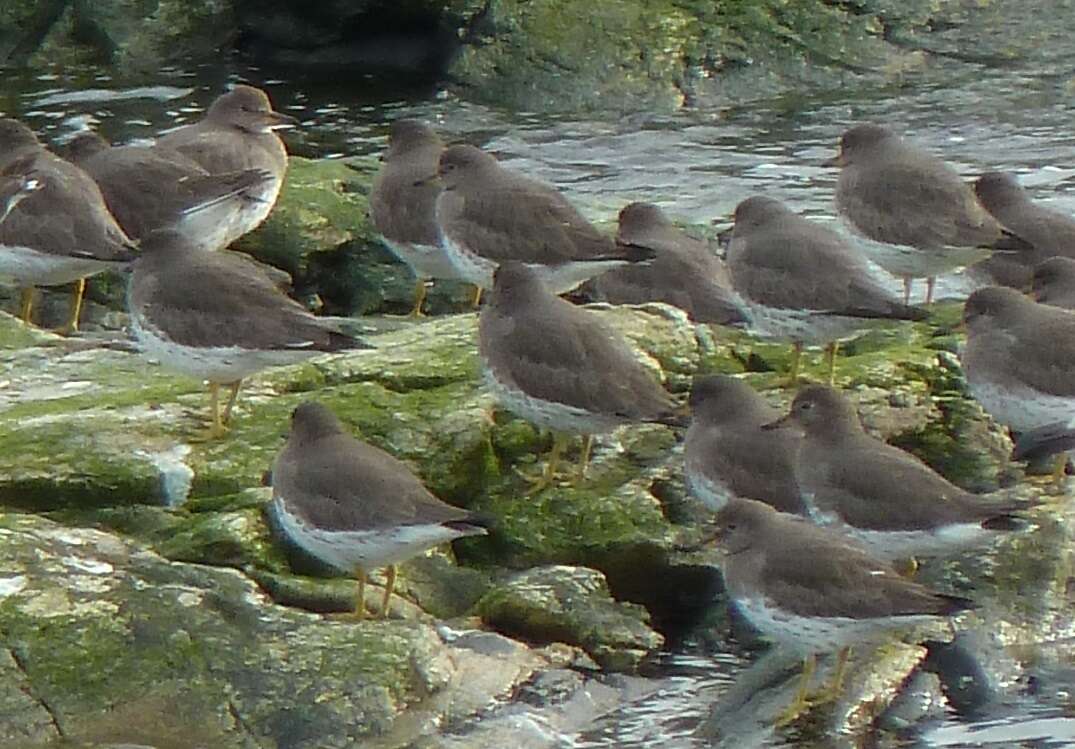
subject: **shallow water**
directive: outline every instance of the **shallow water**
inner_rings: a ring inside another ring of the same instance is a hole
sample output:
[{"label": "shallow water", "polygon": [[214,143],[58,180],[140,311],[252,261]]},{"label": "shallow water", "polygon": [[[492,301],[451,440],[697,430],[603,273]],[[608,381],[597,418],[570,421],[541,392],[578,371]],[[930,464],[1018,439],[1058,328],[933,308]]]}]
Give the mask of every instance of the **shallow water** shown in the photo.
[{"label": "shallow water", "polygon": [[[738,201],[752,194],[767,193],[818,219],[831,220],[835,170],[820,166],[847,125],[864,120],[882,120],[946,157],[966,178],[994,168],[1015,171],[1037,199],[1075,213],[1075,107],[1072,84],[1048,66],[1039,69],[981,69],[981,74],[948,87],[937,86],[862,99],[804,96],[726,110],[658,114],[642,113],[617,121],[542,117],[473,105],[439,91],[426,98],[393,99],[371,83],[369,91],[336,90],[303,82],[267,79],[254,70],[242,67],[162,71],[152,85],[129,86],[95,70],[43,70],[6,80],[0,102],[4,114],[20,117],[55,143],[90,125],[115,141],[137,140],[196,119],[228,81],[245,80],[267,87],[277,107],[301,118],[303,128],[286,136],[293,153],[339,157],[378,152],[383,147],[388,119],[414,115],[434,122],[448,137],[477,143],[494,151],[512,167],[556,183],[594,219],[611,222],[622,205],[635,199],[658,203],[679,220],[699,224],[725,221]],[[663,747],[681,749],[703,745],[692,735],[712,704],[747,664],[735,656],[669,654],[661,661],[664,688],[599,719],[583,733],[563,737],[565,746],[592,749],[599,747]],[[910,745],[928,747],[1075,746],[1075,719],[1067,717],[1075,678],[1060,672],[1047,694],[1021,697],[1005,707],[1006,715],[967,722],[950,715],[921,727],[907,739]],[[958,291],[959,280],[950,280],[941,290]]]}]

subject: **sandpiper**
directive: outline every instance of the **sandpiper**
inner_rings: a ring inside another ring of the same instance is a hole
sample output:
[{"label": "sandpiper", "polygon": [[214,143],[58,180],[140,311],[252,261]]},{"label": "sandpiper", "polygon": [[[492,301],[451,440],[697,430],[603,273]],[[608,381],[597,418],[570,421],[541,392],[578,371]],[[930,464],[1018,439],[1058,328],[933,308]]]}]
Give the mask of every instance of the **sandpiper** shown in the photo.
[{"label": "sandpiper", "polygon": [[651,259],[654,253],[637,247],[617,247],[613,240],[596,229],[553,186],[502,167],[494,156],[470,145],[455,145],[443,150],[437,171],[444,188],[437,200],[436,215],[443,246],[462,277],[484,289],[492,288],[495,267],[508,260],[531,266],[554,294],[565,293],[595,275],[631,262]]},{"label": "sandpiper", "polygon": [[927,278],[926,304],[932,302],[936,275],[973,264],[991,255],[989,248],[1005,238],[1001,227],[978,202],[972,190],[954,170],[937,157],[881,125],[861,124],[847,130],[840,139],[838,155],[826,164],[842,167],[836,193],[836,210],[855,232],[877,244],[868,246],[871,259],[904,281],[904,303],[909,302],[913,278]]},{"label": "sandpiper", "polygon": [[[4,216],[0,226],[0,277],[10,278],[23,287],[20,315],[24,322],[29,322],[32,310],[33,286],[49,286],[76,282],[70,314],[64,329],[69,332],[77,331],[86,277],[107,269],[122,268],[135,257],[135,245],[114,220],[94,180],[76,166],[50,153],[27,126],[13,119],[0,119],[0,175],[14,185],[14,191],[4,205]],[[16,187],[20,183],[35,186],[29,191]]]},{"label": "sandpiper", "polygon": [[409,266],[416,278],[415,300],[411,315],[420,317],[428,283],[431,279],[459,279],[459,274],[441,244],[435,209],[441,186],[437,181],[425,179],[437,170],[444,144],[432,128],[417,120],[401,119],[393,122],[390,128],[388,149],[382,157],[382,166],[373,181],[369,201],[370,217],[383,242],[396,257]]},{"label": "sandpiper", "polygon": [[894,560],[947,553],[956,549],[988,541],[999,533],[1024,527],[1016,515],[1021,503],[978,497],[955,486],[914,456],[865,433],[853,404],[835,389],[823,386],[807,386],[797,394],[787,415],[767,427],[794,425],[805,434],[796,461],[795,473],[810,520],[851,537],[879,559]]},{"label": "sandpiper", "polygon": [[[495,270],[493,289],[479,319],[479,350],[486,380],[497,401],[508,410],[556,435],[553,452],[534,490],[546,487],[555,477],[556,465],[565,442],[564,433],[598,434],[632,422],[651,421],[681,423],[675,404],[651,372],[640,362],[625,339],[594,314],[557,297],[545,286],[534,269],[517,262],[505,261]],[[577,476],[584,475],[589,455],[590,441],[587,437]]]},{"label": "sandpiper", "polygon": [[486,534],[487,519],[445,503],[429,492],[407,465],[381,449],[353,437],[328,407],[309,400],[293,410],[289,438],[273,464],[272,477],[274,507],[279,526],[290,540],[315,558],[358,578],[357,616],[364,617],[366,572],[387,566],[387,580],[381,610],[382,617],[387,617],[396,577],[396,564],[437,545],[462,537]]},{"label": "sandpiper", "polygon": [[1075,311],[1075,258],[1061,257],[1054,257],[1037,265],[1033,270],[1031,285],[1033,298],[1039,303],[1070,310]]},{"label": "sandpiper", "polygon": [[[176,372],[209,382],[211,406],[211,437],[221,436],[229,419],[243,378],[269,367],[293,363],[325,353],[369,347],[360,341],[315,316],[287,296],[277,287],[275,280],[241,254],[200,252],[181,235],[171,230],[159,230],[144,238],[138,260],[134,264],[127,297],[132,330],[147,356]],[[222,416],[219,410],[219,388],[222,384],[230,386],[229,400]]]},{"label": "sandpiper", "polygon": [[755,195],[737,205],[727,257],[734,288],[748,305],[752,330],[761,336],[791,342],[795,348],[790,377],[793,383],[797,379],[799,359],[803,345],[825,345],[829,382],[834,378],[836,348],[840,340],[854,335],[869,326],[870,319],[921,320],[927,316],[923,311],[903,304],[874,278],[866,261],[855,248],[836,232],[803,218],[775,199]]}]

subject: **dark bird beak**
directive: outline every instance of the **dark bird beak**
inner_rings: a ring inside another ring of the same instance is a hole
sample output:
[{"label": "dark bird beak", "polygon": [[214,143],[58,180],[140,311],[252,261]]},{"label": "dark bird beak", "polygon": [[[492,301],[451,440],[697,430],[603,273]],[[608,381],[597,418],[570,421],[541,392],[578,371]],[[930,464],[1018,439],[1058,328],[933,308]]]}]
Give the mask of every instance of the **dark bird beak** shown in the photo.
[{"label": "dark bird beak", "polygon": [[782,417],[772,422],[761,425],[761,430],[768,431],[779,429],[788,426],[792,423],[790,412],[789,414]]},{"label": "dark bird beak", "polygon": [[413,186],[417,187],[432,184],[439,184],[441,179],[439,173],[435,173],[429,176],[414,181]]},{"label": "dark bird beak", "polygon": [[265,112],[265,124],[268,129],[273,130],[293,128],[297,127],[300,123],[298,119],[290,115],[275,111]]},{"label": "dark bird beak", "polygon": [[846,164],[842,152],[829,159],[827,159],[821,162],[821,166],[832,167],[841,167]]}]

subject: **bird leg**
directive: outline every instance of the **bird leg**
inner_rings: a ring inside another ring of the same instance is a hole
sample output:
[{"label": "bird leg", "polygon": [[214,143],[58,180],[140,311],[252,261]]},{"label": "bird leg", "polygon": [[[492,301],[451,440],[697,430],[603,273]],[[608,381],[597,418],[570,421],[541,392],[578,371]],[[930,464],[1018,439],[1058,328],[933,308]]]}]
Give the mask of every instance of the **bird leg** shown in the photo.
[{"label": "bird leg", "polygon": [[481,298],[482,298],[483,290],[481,286],[474,286],[471,297],[471,308],[476,309],[480,306]]},{"label": "bird leg", "polygon": [[825,360],[827,364],[827,381],[829,386],[834,386],[835,368],[835,359],[838,348],[838,341],[831,341],[825,348]]},{"label": "bird leg", "polygon": [[557,475],[557,469],[560,457],[566,445],[567,437],[559,433],[554,433],[553,445],[543,470],[536,476],[529,476],[520,472],[519,473],[531,486],[527,494],[532,495],[539,493],[553,484]]},{"label": "bird leg", "polygon": [[417,278],[415,287],[414,304],[409,316],[413,318],[419,318],[424,316],[422,309],[424,303],[427,295],[427,279]]},{"label": "bird leg", "polygon": [[68,320],[61,331],[67,334],[78,332],[79,327],[79,320],[83,304],[84,295],[86,284],[86,278],[79,278],[74,283],[72,298]]},{"label": "bird leg", "polygon": [[232,411],[237,400],[242,381],[241,379],[227,385],[229,388],[229,397],[224,409],[220,422],[224,425],[230,424],[231,420]]},{"label": "bird leg", "polygon": [[913,279],[909,277],[905,277],[902,279],[903,283],[903,301],[904,305],[909,305],[912,289]]},{"label": "bird leg", "polygon": [[355,574],[358,584],[358,595],[354,615],[356,619],[361,620],[366,617],[365,600],[366,572],[360,567],[355,567]]},{"label": "bird leg", "polygon": [[932,303],[933,299],[936,282],[936,278],[931,276],[927,278],[927,290],[925,302],[928,305]]},{"label": "bird leg", "polygon": [[800,362],[803,349],[803,343],[797,341],[793,343],[792,356],[789,379],[789,383],[793,388],[797,385],[800,367]]},{"label": "bird leg", "polygon": [[208,434],[208,439],[216,439],[221,437],[227,432],[221,420],[219,404],[219,393],[220,387],[219,383],[210,382],[208,386],[210,399],[210,426]]},{"label": "bird leg", "polygon": [[807,697],[810,683],[816,667],[816,658],[813,653],[804,657],[802,670],[795,696],[791,703],[778,715],[774,725],[777,728],[782,728],[794,722],[809,705]]},{"label": "bird leg", "polygon": [[394,564],[387,566],[385,590],[382,603],[381,619],[388,619],[390,599],[395,586],[396,574],[396,568]]},{"label": "bird leg", "polygon": [[26,324],[30,324],[34,295],[34,287],[25,287],[21,289],[20,298],[19,316],[21,321]]},{"label": "bird leg", "polygon": [[585,476],[590,460],[594,440],[593,435],[585,435],[583,439],[583,443],[576,475],[576,481],[580,482],[584,480]]},{"label": "bird leg", "polygon": [[809,706],[814,706],[836,701],[841,694],[851,651],[851,647],[844,647],[838,652],[835,671],[831,680],[818,691],[809,698]]},{"label": "bird leg", "polygon": [[1066,476],[1066,470],[1068,459],[1068,452],[1062,452],[1055,457],[1052,475],[1052,481],[1058,486],[1062,484]]}]

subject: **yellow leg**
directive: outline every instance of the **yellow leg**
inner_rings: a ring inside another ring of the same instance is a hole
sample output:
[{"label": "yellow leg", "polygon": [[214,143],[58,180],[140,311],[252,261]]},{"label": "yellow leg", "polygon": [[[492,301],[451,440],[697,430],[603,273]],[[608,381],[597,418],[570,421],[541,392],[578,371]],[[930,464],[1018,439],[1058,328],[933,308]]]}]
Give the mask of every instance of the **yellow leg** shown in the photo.
[{"label": "yellow leg", "polygon": [[902,560],[897,560],[892,563],[893,569],[900,575],[908,579],[913,579],[917,573],[918,565],[916,558],[912,556]]},{"label": "yellow leg", "polygon": [[381,619],[388,619],[390,599],[395,586],[396,574],[396,569],[395,565],[389,565],[386,574],[386,583],[385,590],[382,602]]},{"label": "yellow leg", "polygon": [[30,324],[35,289],[32,287],[26,287],[21,290],[20,297],[20,309],[19,316],[21,321],[26,324]]},{"label": "yellow leg", "polygon": [[74,282],[74,286],[73,290],[69,316],[63,331],[67,333],[73,333],[78,331],[79,327],[79,320],[83,304],[84,295],[86,284],[85,278],[80,278]]},{"label": "yellow leg", "polygon": [[903,296],[903,302],[905,305],[909,305],[910,301],[913,279],[909,277],[903,277],[903,287],[904,291]]},{"label": "yellow leg", "polygon": [[472,308],[477,309],[479,306],[481,301],[483,290],[481,286],[475,286],[472,293],[471,304]]},{"label": "yellow leg", "polygon": [[796,720],[808,706],[808,698],[809,688],[816,666],[816,657],[811,654],[804,658],[802,671],[794,699],[777,718],[774,727],[781,728],[787,726]]},{"label": "yellow leg", "polygon": [[936,277],[927,277],[927,290],[925,303],[928,305],[932,303],[935,289],[936,281]]},{"label": "yellow leg", "polygon": [[1063,452],[1058,455],[1055,458],[1052,474],[1052,479],[1054,483],[1058,485],[1062,483],[1066,476],[1066,468],[1068,460],[1068,453]]},{"label": "yellow leg", "polygon": [[842,691],[851,652],[851,647],[844,647],[838,653],[835,671],[831,680],[817,693],[810,698],[810,706],[818,705],[836,701],[839,697]]},{"label": "yellow leg", "polygon": [[217,383],[209,382],[210,408],[210,429],[209,434],[210,438],[217,438],[223,436],[226,430],[221,420],[219,404],[219,395],[220,385]]},{"label": "yellow leg", "polygon": [[222,425],[230,425],[232,412],[238,396],[241,386],[242,380],[238,380],[228,385],[229,391],[229,397],[223,412],[221,419]]},{"label": "yellow leg", "polygon": [[789,384],[793,387],[797,386],[800,367],[800,362],[803,349],[803,344],[800,342],[793,342],[792,358],[789,379]]},{"label": "yellow leg", "polygon": [[424,303],[427,295],[427,280],[420,278],[416,280],[414,299],[414,304],[409,316],[416,318],[424,316],[422,309]]},{"label": "yellow leg", "polygon": [[593,435],[584,435],[583,444],[576,476],[576,480],[580,482],[584,480],[591,456],[593,443]]},{"label": "yellow leg", "polygon": [[838,348],[838,342],[834,341],[825,346],[825,360],[827,364],[827,381],[830,386],[834,385],[835,371],[835,359]]},{"label": "yellow leg", "polygon": [[539,493],[554,483],[560,458],[566,444],[567,437],[555,432],[553,445],[543,470],[535,477],[523,476],[532,486],[527,493],[531,495]]},{"label": "yellow leg", "polygon": [[366,614],[365,603],[365,597],[366,575],[365,571],[360,567],[355,570],[358,586],[358,594],[355,612],[355,618],[360,620],[364,619]]}]

